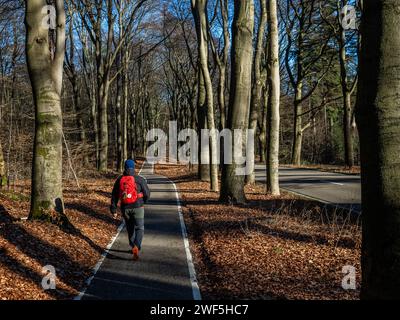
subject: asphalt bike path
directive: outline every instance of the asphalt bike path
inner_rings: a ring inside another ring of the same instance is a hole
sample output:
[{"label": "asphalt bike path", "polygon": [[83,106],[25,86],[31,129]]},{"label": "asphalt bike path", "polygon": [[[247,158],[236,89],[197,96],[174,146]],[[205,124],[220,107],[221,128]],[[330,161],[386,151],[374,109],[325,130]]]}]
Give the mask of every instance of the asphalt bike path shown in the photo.
[{"label": "asphalt bike path", "polygon": [[147,179],[151,193],[151,198],[145,207],[145,232],[139,261],[133,261],[131,252],[128,242],[128,236],[125,226],[121,225],[118,233],[95,268],[92,277],[88,279],[86,289],[75,299],[93,300],[200,300],[201,298],[197,283],[185,227],[183,219],[178,195],[175,184],[166,177],[154,174],[152,164],[145,163],[142,168],[140,174]]}]

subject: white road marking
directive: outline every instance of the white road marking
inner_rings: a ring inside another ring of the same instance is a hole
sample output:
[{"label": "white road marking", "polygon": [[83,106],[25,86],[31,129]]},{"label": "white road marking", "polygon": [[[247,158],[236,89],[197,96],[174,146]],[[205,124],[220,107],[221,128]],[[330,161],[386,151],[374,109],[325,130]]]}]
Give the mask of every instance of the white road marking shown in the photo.
[{"label": "white road marking", "polygon": [[[201,300],[201,295],[197,280],[192,256],[190,250],[189,243],[186,226],[183,217],[181,204],[178,192],[175,183],[166,177],[170,181],[174,188],[175,192],[178,211],[184,244],[186,255],[190,278],[192,288],[193,300]],[[81,300],[85,294],[88,288],[101,266],[114,243],[125,226],[124,222],[118,227],[117,233],[111,241],[102,255],[100,259],[94,268],[91,277],[87,279],[85,283],[86,285],[84,289],[73,300]],[[141,169],[137,175],[140,175],[144,167],[145,163],[144,161]],[[152,165],[151,172],[154,173],[154,165]]]},{"label": "white road marking", "polygon": [[197,279],[192,256],[190,249],[189,242],[187,234],[187,229],[185,224],[180,200],[176,185],[173,181],[167,178],[172,184],[175,190],[176,199],[177,203],[180,222],[186,255],[189,272],[192,289],[193,299],[196,300],[202,300],[201,295]]},{"label": "white road marking", "polygon": [[329,181],[326,181],[332,184],[340,186],[344,186],[344,184],[340,183],[333,182]]},{"label": "white road marking", "polygon": [[[84,289],[72,300],[81,300],[82,298],[85,294],[87,290],[94,278],[101,266],[113,245],[116,240],[125,226],[125,222],[122,222],[118,228],[116,234],[106,248],[101,257],[95,266],[92,272],[92,275],[86,280]],[[145,165],[145,162],[144,162],[138,174],[139,176]]]},{"label": "white road marking", "polygon": [[118,229],[116,234],[106,248],[102,255],[100,259],[94,268],[92,272],[92,276],[91,276],[87,279],[85,283],[85,288],[72,300],[81,300],[91,283],[101,266],[109,252],[125,225],[123,221]]},{"label": "white road marking", "polygon": [[[201,300],[201,295],[197,279],[192,256],[190,249],[189,242],[187,234],[187,230],[182,212],[182,209],[178,191],[175,183],[167,177],[165,177],[173,186],[175,191],[176,203],[178,210],[182,235],[183,239],[187,262],[192,289],[193,299],[196,300]],[[151,164],[151,171],[150,169],[151,174],[154,174],[154,164]]]}]

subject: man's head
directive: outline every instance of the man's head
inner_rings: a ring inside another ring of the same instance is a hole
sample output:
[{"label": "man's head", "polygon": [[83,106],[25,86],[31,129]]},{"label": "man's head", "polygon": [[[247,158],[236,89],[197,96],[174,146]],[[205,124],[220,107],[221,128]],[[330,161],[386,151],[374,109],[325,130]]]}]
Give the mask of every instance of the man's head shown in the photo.
[{"label": "man's head", "polygon": [[130,159],[129,159],[125,161],[125,171],[128,171],[126,172],[130,171],[135,170],[135,164],[134,160]]}]

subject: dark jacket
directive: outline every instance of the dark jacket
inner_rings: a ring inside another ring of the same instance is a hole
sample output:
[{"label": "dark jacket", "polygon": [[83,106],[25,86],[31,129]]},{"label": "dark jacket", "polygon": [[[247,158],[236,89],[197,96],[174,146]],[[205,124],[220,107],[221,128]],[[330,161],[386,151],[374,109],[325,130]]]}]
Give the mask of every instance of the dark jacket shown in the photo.
[{"label": "dark jacket", "polygon": [[146,180],[142,177],[135,174],[133,169],[129,169],[124,172],[124,174],[117,179],[114,185],[112,193],[110,211],[114,214],[117,210],[118,203],[119,201],[120,181],[123,176],[130,176],[134,177],[137,189],[137,194],[142,193],[144,198],[139,198],[136,202],[132,204],[126,205],[121,204],[121,210],[138,208],[142,207],[148,201],[150,197],[150,191],[147,184]]}]

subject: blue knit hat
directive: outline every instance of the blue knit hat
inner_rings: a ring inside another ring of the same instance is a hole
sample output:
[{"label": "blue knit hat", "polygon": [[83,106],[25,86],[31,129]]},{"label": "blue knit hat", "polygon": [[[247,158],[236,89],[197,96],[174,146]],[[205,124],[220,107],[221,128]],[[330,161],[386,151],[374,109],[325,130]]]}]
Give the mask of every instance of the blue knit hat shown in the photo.
[{"label": "blue knit hat", "polygon": [[134,171],[135,167],[135,163],[134,160],[130,159],[128,160],[126,160],[125,163],[125,170],[133,169]]}]

